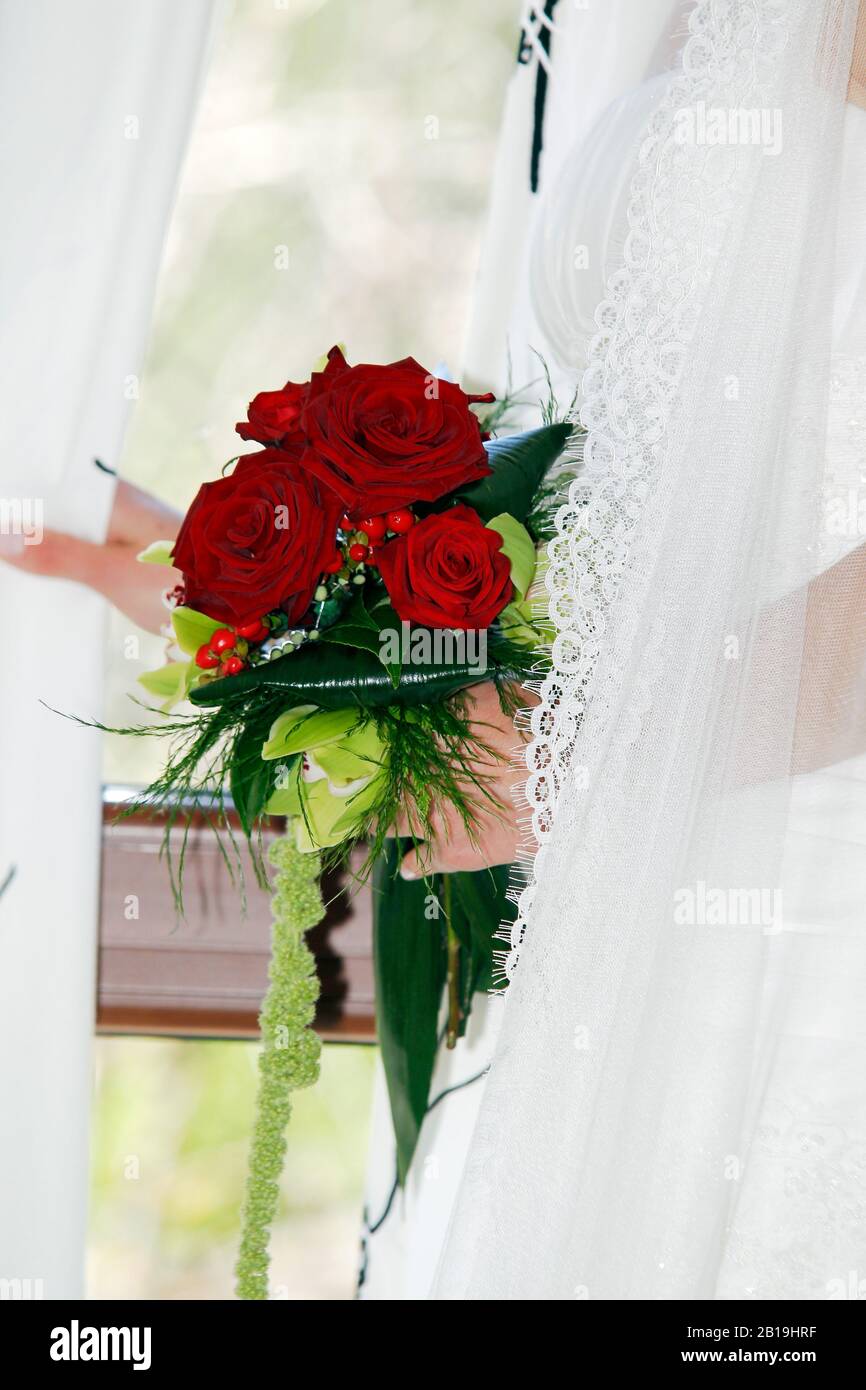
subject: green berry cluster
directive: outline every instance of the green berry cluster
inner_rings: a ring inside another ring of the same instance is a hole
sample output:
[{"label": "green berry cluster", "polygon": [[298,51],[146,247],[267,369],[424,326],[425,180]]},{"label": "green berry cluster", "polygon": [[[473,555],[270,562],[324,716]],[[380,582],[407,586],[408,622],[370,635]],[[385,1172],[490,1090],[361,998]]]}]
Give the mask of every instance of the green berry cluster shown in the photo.
[{"label": "green berry cluster", "polygon": [[269,857],[275,868],[272,903],[272,954],[269,969],[270,984],[260,1012],[262,1043],[258,1065],[259,1075],[256,1118],[253,1133],[242,1225],[241,1245],[236,1268],[236,1288],[239,1298],[264,1300],[268,1297],[269,1234],[279,1199],[279,1184],[286,1148],[285,1130],[291,1114],[291,1092],[317,1082],[322,1042],[311,1029],[320,988],[313,956],[303,937],[323,918],[325,910],[319,886],[320,860],[317,854],[301,854],[287,837],[273,844]]}]

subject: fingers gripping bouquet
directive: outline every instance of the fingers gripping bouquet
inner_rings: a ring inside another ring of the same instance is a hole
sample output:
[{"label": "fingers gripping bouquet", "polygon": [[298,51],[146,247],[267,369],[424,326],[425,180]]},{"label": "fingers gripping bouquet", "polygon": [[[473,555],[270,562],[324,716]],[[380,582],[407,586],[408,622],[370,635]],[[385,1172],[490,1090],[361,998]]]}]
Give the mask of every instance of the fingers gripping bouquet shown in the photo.
[{"label": "fingers gripping bouquet", "polygon": [[286,817],[286,837],[274,845],[273,950],[270,990],[263,1006],[259,1102],[237,1280],[242,1297],[267,1297],[267,1232],[275,1210],[290,1091],[317,1078],[319,1042],[310,1029],[319,988],[304,934],[324,913],[317,882],[322,864],[363,840],[374,875],[377,1024],[391,1095],[400,1181],[405,1179],[426,1110],[446,987],[449,1046],[464,1031],[473,993],[493,983],[493,938],[505,912],[505,869],[404,882],[395,875],[402,848],[388,837],[399,817],[417,846],[432,838],[433,814],[445,804],[455,809],[469,836],[491,793],[478,769],[491,759],[481,728],[471,722],[465,691],[485,680],[496,684],[504,709],[514,704],[516,686],[538,672],[539,629],[529,603],[539,545],[549,537],[558,490],[550,481],[573,427],[554,423],[523,435],[492,439],[472,407],[492,407],[493,396],[473,396],[430,374],[411,358],[385,366],[349,364],[335,347],[308,381],[257,395],[237,433],[261,447],[236,459],[221,478],[201,486],[173,546],[157,542],[140,558],[181,570],[172,617],[178,658],[141,679],[167,712],[180,700],[191,699],[195,714],[165,717],[172,744],[165,773],[142,797],[146,805],[170,804],[168,831],[183,807],[216,796],[224,829],[228,791],[255,855],[259,829],[269,816]]}]

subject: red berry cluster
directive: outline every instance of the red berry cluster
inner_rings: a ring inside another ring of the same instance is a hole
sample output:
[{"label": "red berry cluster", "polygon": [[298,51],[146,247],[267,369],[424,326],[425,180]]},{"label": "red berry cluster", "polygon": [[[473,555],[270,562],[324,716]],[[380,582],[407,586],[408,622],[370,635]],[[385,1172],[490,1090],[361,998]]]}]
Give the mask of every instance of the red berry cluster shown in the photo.
[{"label": "red berry cluster", "polygon": [[250,644],[257,644],[265,640],[270,634],[270,627],[262,618],[249,623],[240,625],[234,629],[223,627],[216,629],[206,643],[200,646],[195,656],[196,665],[203,670],[213,670],[218,667],[220,676],[238,675],[246,667]]},{"label": "red berry cluster", "polygon": [[[394,536],[406,534],[415,525],[416,517],[410,509],[405,508],[384,513],[353,517],[344,513],[339,528],[348,539],[348,544],[336,549],[332,560],[325,566],[324,573],[328,575],[337,574],[347,565],[376,564],[376,551]],[[196,665],[204,671],[218,671],[219,676],[233,676],[247,668],[250,645],[259,644],[271,635],[271,628],[263,618],[234,628],[222,627],[215,630],[207,642],[200,647],[195,656]]]},{"label": "red berry cluster", "polygon": [[[415,523],[416,518],[410,509],[404,508],[383,514],[364,516],[357,520],[345,513],[340,524],[343,531],[356,537],[348,547],[348,559],[355,564],[365,563],[376,565],[376,551],[384,544],[390,534],[406,534]],[[327,572],[337,572],[338,564],[333,570],[329,568]]]}]

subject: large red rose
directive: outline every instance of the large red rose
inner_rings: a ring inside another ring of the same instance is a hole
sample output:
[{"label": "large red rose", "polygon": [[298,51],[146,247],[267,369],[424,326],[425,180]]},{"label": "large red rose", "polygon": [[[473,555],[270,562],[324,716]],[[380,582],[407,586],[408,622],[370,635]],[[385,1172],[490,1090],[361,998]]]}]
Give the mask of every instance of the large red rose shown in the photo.
[{"label": "large red rose", "polygon": [[419,501],[432,501],[491,472],[483,445],[479,422],[469,407],[473,401],[492,401],[492,395],[469,396],[456,385],[433,377],[411,357],[388,365],[347,365],[338,347],[328,354],[328,367],[324,373],[314,373],[302,414],[302,426],[310,443],[302,464],[339,494],[350,514],[377,514]]},{"label": "large red rose", "polygon": [[401,619],[435,627],[486,630],[512,597],[511,565],[507,557],[501,553],[502,538],[497,532],[485,527],[474,510],[459,504],[443,512],[426,517],[406,535],[388,543],[377,552],[377,563],[393,606]]},{"label": "large red rose", "polygon": [[342,509],[338,499],[311,476],[290,472],[291,460],[277,450],[267,449],[240,459],[233,474],[202,486],[188,511],[174,547],[173,564],[184,573],[185,604],[220,621],[236,625],[252,621],[275,608],[283,608],[293,623],[306,611],[325,564],[334,557],[336,526]]}]

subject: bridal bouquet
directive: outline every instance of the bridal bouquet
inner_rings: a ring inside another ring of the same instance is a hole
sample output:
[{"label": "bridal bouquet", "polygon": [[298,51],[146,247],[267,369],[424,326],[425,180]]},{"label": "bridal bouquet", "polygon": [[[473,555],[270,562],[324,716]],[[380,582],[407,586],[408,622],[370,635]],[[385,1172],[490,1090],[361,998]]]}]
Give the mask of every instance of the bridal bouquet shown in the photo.
[{"label": "bridal bouquet", "polygon": [[[494,439],[472,407],[493,407],[493,396],[473,396],[430,374],[411,358],[388,365],[350,365],[335,346],[307,381],[257,395],[237,433],[262,447],[234,459],[220,478],[202,485],[173,545],[156,542],[140,558],[179,569],[183,581],[172,593],[175,659],[141,680],[163,703],[172,746],[164,774],[142,797],[143,804],[169,806],[167,837],[178,815],[216,795],[215,830],[225,830],[229,793],[264,882],[259,830],[268,817],[286,817],[286,834],[270,850],[274,866],[271,983],[261,1015],[260,1091],[237,1281],[242,1297],[267,1296],[267,1233],[274,1214],[292,1090],[317,1078],[319,1041],[311,1028],[319,985],[304,933],[324,915],[318,881],[322,866],[362,841],[373,873],[377,1027],[390,1091],[401,1182],[407,1173],[428,1102],[443,996],[447,990],[446,1042],[452,1047],[465,1027],[473,993],[494,982],[494,939],[505,910],[505,869],[404,881],[396,874],[402,851],[432,838],[436,808],[454,806],[470,837],[489,790],[477,768],[489,755],[483,729],[472,723],[466,690],[482,681],[494,681],[505,709],[515,700],[514,687],[538,671],[539,632],[529,602],[539,544],[549,536],[558,490],[550,480],[572,428],[555,422],[526,434]],[[166,713],[184,698],[197,708],[191,716]],[[392,838],[398,817],[410,832],[402,844]],[[183,849],[172,879],[180,892]]]}]

